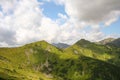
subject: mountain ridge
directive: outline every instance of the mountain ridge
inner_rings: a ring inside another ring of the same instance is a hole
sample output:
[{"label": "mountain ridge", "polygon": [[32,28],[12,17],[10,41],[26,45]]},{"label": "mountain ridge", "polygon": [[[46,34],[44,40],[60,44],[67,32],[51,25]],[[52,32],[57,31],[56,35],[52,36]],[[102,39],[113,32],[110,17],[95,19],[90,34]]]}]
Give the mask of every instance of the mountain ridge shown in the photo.
[{"label": "mountain ridge", "polygon": [[100,44],[104,45],[111,42],[115,40],[115,38],[106,38],[106,39],[99,41],[98,44]]},{"label": "mountain ridge", "polygon": [[[0,79],[6,80],[10,79],[15,80],[31,80],[29,79],[36,80],[100,80],[120,80],[120,68],[119,66],[120,60],[118,55],[119,51],[120,53],[119,48],[110,47],[109,49],[106,45],[101,45],[88,41],[84,39],[81,39],[73,45],[68,47],[64,49],[60,49],[52,45],[45,41],[39,41],[22,46],[14,48],[0,48]],[[118,53],[114,51],[118,50]]]}]

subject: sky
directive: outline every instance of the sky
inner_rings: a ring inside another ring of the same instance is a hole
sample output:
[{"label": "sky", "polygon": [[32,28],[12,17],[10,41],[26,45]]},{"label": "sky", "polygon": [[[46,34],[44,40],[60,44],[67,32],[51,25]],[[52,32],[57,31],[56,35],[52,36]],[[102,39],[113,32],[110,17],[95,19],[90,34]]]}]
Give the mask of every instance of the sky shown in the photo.
[{"label": "sky", "polygon": [[111,37],[115,38],[119,38],[120,36],[120,0],[70,0],[0,0],[0,47],[5,47],[18,46],[37,41],[44,40],[50,43],[63,43],[72,44],[81,39],[85,39],[91,41],[99,41],[103,39]]}]

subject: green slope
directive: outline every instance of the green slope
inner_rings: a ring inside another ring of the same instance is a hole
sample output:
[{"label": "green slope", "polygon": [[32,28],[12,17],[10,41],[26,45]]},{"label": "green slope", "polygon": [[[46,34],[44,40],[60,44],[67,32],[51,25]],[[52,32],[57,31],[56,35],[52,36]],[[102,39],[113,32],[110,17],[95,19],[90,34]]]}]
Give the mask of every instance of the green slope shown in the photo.
[{"label": "green slope", "polygon": [[81,39],[81,40],[77,42],[73,45],[68,48],[65,49],[65,51],[71,53],[79,55],[82,55],[96,59],[104,61],[109,62],[118,66],[120,66],[120,48],[119,47],[115,47],[107,45],[103,45],[94,43],[83,39]]},{"label": "green slope", "polygon": [[[78,44],[79,42],[72,46],[64,50],[59,49],[55,47],[44,41],[38,41],[40,42],[31,43],[20,47],[12,48],[0,48],[0,80],[120,80],[120,67],[118,67],[105,61],[109,59],[113,59],[114,56],[103,53],[105,51],[102,51],[103,50],[107,51],[107,47],[101,46],[99,47],[94,45],[88,41],[84,43],[83,43],[84,41],[82,43]],[[91,47],[81,46],[79,46],[83,44],[94,46],[94,48],[93,51]],[[97,56],[92,54],[99,54],[99,59],[94,57]],[[101,52],[97,52],[97,49],[101,49],[101,50]],[[105,58],[105,56],[103,59],[103,55],[108,57]],[[91,53],[87,53],[90,51],[92,51]]]},{"label": "green slope", "polygon": [[10,78],[16,78],[15,80],[19,80],[17,78],[21,78],[19,79],[21,80],[25,78],[27,80],[31,79],[36,80],[38,80],[40,76],[41,77],[45,80],[47,80],[46,76],[44,75],[42,75],[44,74],[38,71],[40,70],[37,70],[37,66],[38,68],[41,64],[45,63],[46,59],[49,55],[58,54],[60,54],[61,51],[60,50],[56,48],[44,41],[39,41],[41,42],[37,42],[29,44],[28,44],[24,46],[16,48],[1,48],[0,51],[0,72],[5,74],[7,74],[5,75],[9,77],[7,77],[1,76],[1,78],[9,78],[10,75]]}]

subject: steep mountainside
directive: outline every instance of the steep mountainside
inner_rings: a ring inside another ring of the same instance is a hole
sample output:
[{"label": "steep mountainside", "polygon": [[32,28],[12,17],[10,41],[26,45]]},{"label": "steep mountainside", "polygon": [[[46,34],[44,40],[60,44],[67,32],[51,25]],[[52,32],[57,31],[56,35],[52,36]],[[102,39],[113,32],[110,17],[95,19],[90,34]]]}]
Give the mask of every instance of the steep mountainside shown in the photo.
[{"label": "steep mountainside", "polygon": [[[83,39],[82,39],[72,46],[64,50],[59,49],[44,41],[41,41],[25,45],[20,47],[12,48],[0,48],[0,80],[120,80],[120,67],[117,66],[112,63],[111,61],[113,61],[116,56],[113,55],[117,53],[106,53],[109,49],[108,47],[95,44],[90,42]],[[107,60],[112,60],[110,61],[110,62]],[[111,48],[110,49],[111,51],[112,50]]]}]

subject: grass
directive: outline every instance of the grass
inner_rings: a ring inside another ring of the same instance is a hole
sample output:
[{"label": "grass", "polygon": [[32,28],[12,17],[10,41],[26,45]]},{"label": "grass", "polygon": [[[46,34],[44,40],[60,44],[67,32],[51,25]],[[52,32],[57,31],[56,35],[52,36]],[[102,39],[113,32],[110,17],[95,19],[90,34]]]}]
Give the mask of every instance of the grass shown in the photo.
[{"label": "grass", "polygon": [[[112,46],[110,49],[106,46],[103,46],[88,42],[87,40],[87,42],[83,40],[81,44],[81,42],[76,43],[76,44],[66,49],[62,50],[55,47],[44,41],[41,41],[33,43],[28,44],[20,47],[12,48],[0,48],[0,79],[7,80],[120,80],[120,67],[118,67],[119,62],[120,60],[118,54],[114,54],[119,52],[120,49],[115,49],[113,50]],[[116,64],[113,65],[113,62],[114,64],[116,60]],[[109,54],[109,53],[111,49],[111,54]]]}]

